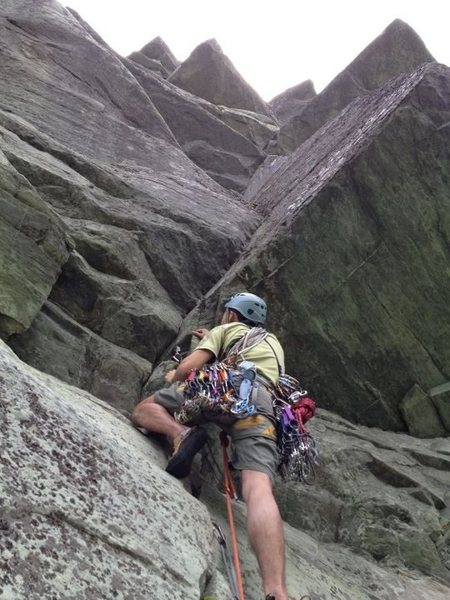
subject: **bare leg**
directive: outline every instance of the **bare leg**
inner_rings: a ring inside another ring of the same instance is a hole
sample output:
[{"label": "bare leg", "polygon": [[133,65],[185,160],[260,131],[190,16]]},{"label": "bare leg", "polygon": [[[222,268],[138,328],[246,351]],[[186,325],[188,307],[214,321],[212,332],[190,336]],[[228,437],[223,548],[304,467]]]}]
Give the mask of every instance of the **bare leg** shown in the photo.
[{"label": "bare leg", "polygon": [[178,436],[189,428],[178,423],[168,411],[162,406],[154,402],[153,396],[150,396],[136,405],[132,415],[132,420],[138,427],[142,427],[150,432],[165,434],[172,445]]},{"label": "bare leg", "polygon": [[281,517],[273,493],[271,479],[266,473],[248,470],[242,470],[242,489],[244,498],[247,505],[247,527],[249,540],[258,560],[265,594],[273,593],[277,600],[288,600],[285,578],[285,562],[284,535]]}]

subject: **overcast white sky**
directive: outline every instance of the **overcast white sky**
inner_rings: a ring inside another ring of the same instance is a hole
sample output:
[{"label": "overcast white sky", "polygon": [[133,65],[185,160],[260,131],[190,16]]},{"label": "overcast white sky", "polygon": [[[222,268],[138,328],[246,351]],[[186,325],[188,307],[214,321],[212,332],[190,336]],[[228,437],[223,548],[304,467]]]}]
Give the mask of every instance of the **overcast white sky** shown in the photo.
[{"label": "overcast white sky", "polygon": [[59,0],[74,9],[120,54],[125,55],[139,49],[156,36],[161,36],[179,60],[184,60],[199,43],[214,37],[242,75],[266,101],[306,79],[312,79],[318,92],[396,18],[400,18],[411,26],[420,36],[434,57],[440,62],[450,65],[450,2],[446,0],[378,0],[368,2],[364,0],[222,0],[218,2],[214,0]]}]

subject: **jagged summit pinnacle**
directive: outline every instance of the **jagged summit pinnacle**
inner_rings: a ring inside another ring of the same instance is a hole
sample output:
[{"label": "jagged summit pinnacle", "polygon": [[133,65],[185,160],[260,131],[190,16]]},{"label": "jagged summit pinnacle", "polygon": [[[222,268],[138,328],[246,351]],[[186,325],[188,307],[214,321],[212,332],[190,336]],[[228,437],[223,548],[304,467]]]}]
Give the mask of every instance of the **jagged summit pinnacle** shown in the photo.
[{"label": "jagged summit pinnacle", "polygon": [[281,123],[285,122],[295,114],[300,114],[303,108],[317,95],[312,80],[307,80],[290,88],[274,97],[269,103],[276,116]]},{"label": "jagged summit pinnacle", "polygon": [[229,107],[243,109],[271,116],[271,111],[267,104],[263,101],[257,93],[241,76],[231,61],[223,52],[217,40],[209,39],[195,48],[191,54],[176,70],[169,78],[170,82],[180,87],[215,104],[224,105]]},{"label": "jagged summit pinnacle", "polygon": [[179,66],[180,62],[176,58],[168,46],[160,36],[157,36],[143,47],[140,52],[149,58],[159,60],[168,71],[171,72],[175,70]]},{"label": "jagged summit pinnacle", "polygon": [[376,38],[340,73],[329,83],[327,87],[300,112],[292,116],[291,120],[283,125],[280,134],[280,143],[285,150],[293,150],[309,137],[331,118],[335,116],[356,97],[369,93],[382,85],[390,79],[404,73],[410,73],[421,64],[436,61],[418,35],[408,24],[397,18]]}]

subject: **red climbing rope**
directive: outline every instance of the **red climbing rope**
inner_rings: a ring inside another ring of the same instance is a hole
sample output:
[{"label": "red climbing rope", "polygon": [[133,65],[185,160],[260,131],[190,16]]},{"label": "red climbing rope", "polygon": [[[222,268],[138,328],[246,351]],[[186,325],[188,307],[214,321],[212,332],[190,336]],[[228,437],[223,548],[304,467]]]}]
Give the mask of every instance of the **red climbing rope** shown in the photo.
[{"label": "red climbing rope", "polygon": [[295,403],[292,407],[292,412],[295,418],[299,422],[299,427],[302,433],[305,431],[304,424],[314,416],[316,408],[316,405],[314,401],[308,397],[303,397]]},{"label": "red climbing rope", "polygon": [[232,507],[232,499],[236,497],[236,492],[234,482],[229,467],[229,461],[227,449],[229,442],[227,434],[223,431],[220,432],[220,438],[223,450],[223,467],[224,471],[223,478],[223,486],[226,498],[226,503],[232,542],[233,559],[236,575],[237,584],[239,595],[239,600],[245,600],[243,584],[240,565],[236,533]]}]

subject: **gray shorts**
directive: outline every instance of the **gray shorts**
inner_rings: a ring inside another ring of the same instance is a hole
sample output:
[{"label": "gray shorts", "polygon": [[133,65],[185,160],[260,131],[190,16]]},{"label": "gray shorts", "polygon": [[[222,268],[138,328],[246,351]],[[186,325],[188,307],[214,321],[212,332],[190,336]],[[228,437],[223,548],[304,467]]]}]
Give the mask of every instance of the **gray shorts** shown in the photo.
[{"label": "gray shorts", "polygon": [[[273,418],[272,399],[270,392],[260,383],[255,383],[252,395],[252,400],[257,409],[257,414],[243,419],[236,420],[233,424],[221,427],[229,434],[231,441],[231,465],[238,470],[252,470],[265,473],[273,480],[279,463],[279,459],[276,440],[277,436]],[[181,382],[176,382],[170,386],[157,391],[154,395],[155,402],[161,405],[172,414],[178,411],[184,402],[183,392],[178,391]]]}]

